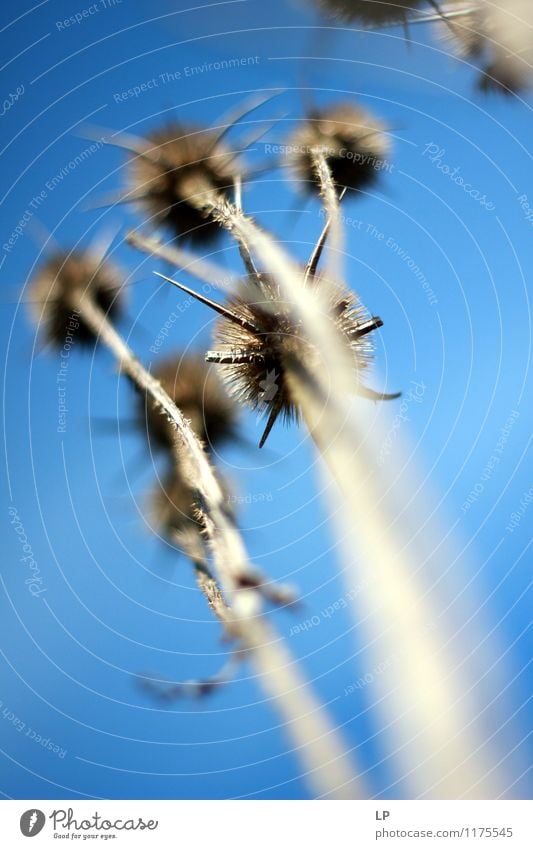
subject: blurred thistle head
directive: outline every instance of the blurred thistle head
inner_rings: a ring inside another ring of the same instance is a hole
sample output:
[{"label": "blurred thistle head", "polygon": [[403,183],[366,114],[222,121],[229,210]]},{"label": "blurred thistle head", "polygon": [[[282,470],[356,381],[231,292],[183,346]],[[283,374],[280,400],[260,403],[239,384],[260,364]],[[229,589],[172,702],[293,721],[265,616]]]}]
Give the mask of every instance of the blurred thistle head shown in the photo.
[{"label": "blurred thistle head", "polygon": [[528,0],[500,0],[496,2],[481,0],[474,4],[461,0],[454,0],[452,6],[447,8],[452,17],[444,17],[438,23],[441,37],[451,45],[459,57],[481,59],[481,71],[477,87],[483,91],[494,91],[505,94],[511,94],[521,91],[531,83],[531,69],[533,62],[533,40],[530,35],[533,24],[533,4]]},{"label": "blurred thistle head", "polygon": [[121,316],[124,304],[121,275],[115,266],[90,251],[75,252],[55,252],[36,273],[31,282],[29,289],[31,316],[43,333],[47,344],[62,348],[67,337],[71,337],[85,346],[95,343],[95,335],[78,310],[80,301],[89,301],[96,305],[113,321]]},{"label": "blurred thistle head", "polygon": [[462,58],[477,58],[483,54],[486,46],[486,40],[483,31],[483,16],[480,9],[465,0],[454,0],[450,7],[451,11],[457,14],[457,17],[437,17],[436,25],[438,36],[447,50]]},{"label": "blurred thistle head", "polygon": [[[198,506],[196,492],[181,464],[173,466],[163,479],[159,480],[151,495],[149,514],[156,531],[169,542],[179,547],[188,557],[197,562],[203,562],[206,554],[206,543],[204,538],[205,526],[201,510]],[[225,480],[217,473],[218,478],[228,505],[228,515],[235,515],[229,488]]]},{"label": "blurred thistle head", "polygon": [[143,151],[131,161],[129,168],[132,197],[139,201],[156,225],[165,226],[177,237],[185,238],[198,245],[207,243],[219,234],[220,228],[216,221],[201,208],[202,198],[210,192],[225,193],[233,185],[237,172],[234,162],[235,156],[220,140],[219,134],[172,122],[167,127],[148,133]]},{"label": "blurred thistle head", "polygon": [[356,190],[372,184],[377,178],[391,147],[384,124],[373,116],[369,111],[351,103],[342,103],[334,106],[314,110],[306,120],[297,128],[288,141],[289,157],[298,180],[304,191],[318,191],[320,187],[313,151],[318,149],[325,156],[332,178],[338,187],[345,187]]},{"label": "blurred thistle head", "polygon": [[159,481],[151,496],[150,514],[154,527],[165,539],[183,549],[186,554],[194,559],[201,560],[205,554],[205,548],[203,537],[204,526],[198,509],[195,502],[195,493],[185,477],[179,468],[173,467],[163,480]]},{"label": "blurred thistle head", "polygon": [[[198,437],[209,447],[237,437],[237,410],[217,375],[205,362],[202,356],[177,354],[159,363],[153,373],[169,396],[187,419]],[[139,413],[150,442],[154,447],[171,451],[175,441],[175,428],[148,395],[142,397]]]},{"label": "blurred thistle head", "polygon": [[319,0],[319,4],[326,14],[332,15],[342,20],[352,22],[360,22],[369,27],[382,25],[390,23],[406,23],[414,10],[423,4],[424,0]]}]

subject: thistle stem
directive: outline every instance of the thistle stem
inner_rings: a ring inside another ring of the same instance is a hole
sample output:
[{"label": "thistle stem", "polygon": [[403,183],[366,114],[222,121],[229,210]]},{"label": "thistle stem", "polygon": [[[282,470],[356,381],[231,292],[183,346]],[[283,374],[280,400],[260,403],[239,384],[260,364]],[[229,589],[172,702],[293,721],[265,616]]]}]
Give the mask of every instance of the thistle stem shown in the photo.
[{"label": "thistle stem", "polygon": [[[99,307],[81,292],[70,300],[72,308],[78,310],[84,321],[113,354],[121,368],[140,389],[148,393],[176,427],[176,454],[195,485],[205,520],[206,535],[211,550],[216,577],[231,603],[232,620],[243,646],[256,668],[261,686],[270,697],[284,723],[286,731],[301,761],[304,773],[316,796],[337,799],[365,798],[365,794],[354,774],[340,737],[288,651],[262,613],[262,597],[254,582],[257,576],[251,568],[241,537],[227,509],[223,492],[200,442],[187,421],[157,380],[145,369]],[[251,585],[243,587],[243,576],[251,575]]]},{"label": "thistle stem", "polygon": [[337,191],[326,157],[320,148],[312,148],[311,153],[313,167],[319,183],[321,196],[328,221],[331,234],[331,250],[328,254],[330,258],[329,266],[331,279],[340,279],[340,253],[342,249],[342,231],[340,219],[340,209]]},{"label": "thistle stem", "polygon": [[[394,703],[384,718],[388,725],[398,726],[396,744],[404,758],[406,773],[414,770],[413,763],[419,765],[419,792],[425,792],[438,775],[436,798],[468,797],[472,792],[485,792],[487,798],[493,798],[494,787],[485,758],[480,754],[473,730],[475,715],[463,699],[464,686],[449,679],[457,664],[456,658],[442,659],[444,637],[441,642],[423,631],[423,622],[435,621],[435,615],[416,579],[416,572],[407,552],[408,545],[401,528],[396,527],[387,494],[392,483],[384,479],[381,486],[377,483],[374,459],[364,444],[366,435],[350,401],[355,390],[352,360],[330,321],[323,321],[323,306],[319,287],[304,287],[300,270],[270,236],[258,227],[252,219],[232,213],[228,220],[241,238],[245,239],[279,284],[282,298],[293,304],[295,320],[299,321],[307,339],[317,352],[318,362],[310,366],[305,355],[300,358],[296,352],[284,362],[286,378],[312,437],[338,488],[343,518],[343,538],[349,537],[354,522],[357,530],[356,542],[364,556],[364,573],[354,569],[352,545],[347,551],[346,570],[361,587],[365,610],[379,610],[377,631],[392,657],[400,651],[407,660],[395,680],[392,699]],[[415,761],[405,743],[417,740]]]}]

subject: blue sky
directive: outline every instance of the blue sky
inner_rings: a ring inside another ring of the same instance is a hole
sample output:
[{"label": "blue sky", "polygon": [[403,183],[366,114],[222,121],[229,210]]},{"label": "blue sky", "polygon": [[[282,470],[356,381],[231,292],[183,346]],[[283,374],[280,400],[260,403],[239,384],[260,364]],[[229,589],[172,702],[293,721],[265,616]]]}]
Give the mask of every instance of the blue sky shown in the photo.
[{"label": "blue sky", "polygon": [[[532,233],[527,204],[533,204],[530,97],[507,99],[475,92],[476,70],[448,56],[427,28],[413,28],[408,47],[400,30],[368,34],[322,23],[309,3],[226,2],[188,10],[166,0],[150,3],[151,20],[141,5],[126,1],[76,7],[66,2],[20,3],[18,20],[2,22],[4,113],[1,118],[3,163],[1,236],[3,377],[4,515],[1,600],[0,791],[13,798],[306,798],[308,791],[276,717],[245,666],[239,680],[207,701],[159,705],[137,689],[135,676],[146,671],[182,679],[213,673],[228,653],[196,590],[188,565],[150,533],[143,516],[155,473],[141,436],[130,429],[133,399],[107,352],[72,356],[68,366],[66,434],[57,433],[57,354],[41,353],[20,292],[40,259],[40,233],[49,232],[63,247],[82,245],[121,226],[110,253],[132,279],[123,331],[143,361],[154,360],[150,348],[172,310],[180,314],[160,355],[180,349],[206,350],[213,316],[157,282],[151,272],[166,267],[123,244],[123,233],[141,221],[132,208],[94,208],[95,200],[124,186],[124,158],[118,150],[102,146],[71,171],[68,164],[91,145],[83,128],[90,124],[142,134],[170,118],[210,125],[251,92],[283,88],[285,92],[248,118],[233,140],[276,118],[275,126],[249,156],[259,166],[267,144],[282,143],[303,112],[302,86],[318,105],[354,97],[388,123],[394,145],[391,165],[374,188],[346,205],[346,277],[368,308],[386,322],[377,339],[376,366],[389,391],[424,383],[423,403],[409,407],[408,433],[419,465],[430,472],[431,487],[443,496],[443,512],[468,544],[471,564],[460,580],[469,581],[500,647],[507,726],[499,733],[516,797],[532,794],[527,737],[531,729],[530,524],[526,495],[531,487],[531,315],[529,301]],[[277,427],[266,452],[234,447],[221,450],[220,462],[242,494],[241,526],[254,561],[269,575],[297,583],[310,617],[344,595],[333,538],[318,491],[312,449],[297,428]],[[372,794],[389,797],[406,793],[378,730],[371,684],[346,697],[345,688],[369,671],[364,652],[354,657],[359,632],[344,609],[303,633],[289,635],[302,616],[275,611],[272,616],[364,766]],[[322,224],[318,204],[301,201],[283,170],[265,173],[244,192],[245,207],[302,258],[308,254]],[[40,570],[42,594],[32,597],[11,510],[15,509]],[[234,248],[222,237],[211,258],[238,271]],[[190,70],[233,57],[248,64],[221,70]],[[243,414],[243,432],[256,444],[261,425]],[[502,437],[500,461],[487,475],[485,469]],[[26,214],[28,222],[11,247],[7,242]],[[64,20],[86,9],[81,21],[66,26]],[[104,430],[96,424],[102,417],[119,423]],[[123,92],[145,85],[138,97]],[[477,498],[463,508],[476,485]]]}]

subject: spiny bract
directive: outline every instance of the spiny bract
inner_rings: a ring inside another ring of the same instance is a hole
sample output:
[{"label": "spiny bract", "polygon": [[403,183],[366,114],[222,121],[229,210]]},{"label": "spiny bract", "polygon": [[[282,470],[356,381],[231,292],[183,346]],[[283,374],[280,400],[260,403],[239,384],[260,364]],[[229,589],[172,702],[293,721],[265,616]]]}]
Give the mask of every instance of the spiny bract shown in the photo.
[{"label": "spiny bract", "polygon": [[232,185],[237,172],[233,164],[235,156],[219,141],[215,133],[176,123],[147,134],[148,149],[146,155],[136,156],[130,164],[130,180],[134,197],[139,198],[144,208],[155,224],[167,226],[176,237],[183,237],[197,244],[204,243],[219,235],[219,224],[197,207],[205,192],[214,191],[225,193]]},{"label": "spiny bract", "polygon": [[309,191],[317,190],[319,183],[313,161],[313,149],[319,149],[325,156],[334,182],[340,187],[358,189],[371,184],[377,179],[379,172],[387,165],[386,160],[391,148],[384,124],[363,108],[350,103],[344,103],[314,111],[288,140],[288,153],[297,177],[303,189]]},{"label": "spiny bract", "polygon": [[42,330],[48,343],[54,346],[63,346],[66,338],[71,336],[84,345],[94,344],[95,334],[76,310],[76,303],[81,298],[92,301],[111,319],[119,318],[124,303],[121,276],[118,270],[108,261],[95,257],[89,251],[84,253],[80,252],[57,252],[38,270],[30,285],[30,307],[33,319]]},{"label": "spiny bract", "polygon": [[[293,306],[284,300],[279,287],[272,275],[260,274],[257,281],[244,280],[241,291],[229,299],[228,306],[238,316],[258,329],[256,333],[223,316],[215,324],[214,339],[220,353],[234,357],[235,362],[223,362],[219,366],[230,393],[239,401],[259,411],[272,414],[278,412],[287,419],[296,418],[298,411],[292,399],[286,378],[286,359],[292,357],[311,360],[315,355],[293,314]],[[333,321],[354,356],[355,371],[364,369],[371,358],[373,347],[367,335],[358,332],[369,315],[352,292],[342,285],[329,283],[320,286],[324,302],[324,320]],[[318,280],[314,279],[307,284],[316,289]]]}]

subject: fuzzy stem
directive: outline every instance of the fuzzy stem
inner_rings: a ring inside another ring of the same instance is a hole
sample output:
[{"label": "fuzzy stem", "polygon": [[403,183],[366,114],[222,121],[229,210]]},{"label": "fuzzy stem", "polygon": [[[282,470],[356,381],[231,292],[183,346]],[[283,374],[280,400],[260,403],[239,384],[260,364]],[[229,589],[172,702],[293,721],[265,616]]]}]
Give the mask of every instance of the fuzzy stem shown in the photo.
[{"label": "fuzzy stem", "polygon": [[337,192],[326,157],[320,148],[312,148],[311,157],[315,173],[318,179],[325,212],[330,225],[331,239],[331,249],[328,254],[329,273],[332,279],[341,279],[340,259],[342,247],[342,231],[340,219],[340,211],[339,200]]},{"label": "fuzzy stem", "polygon": [[[253,220],[230,209],[226,218],[238,237],[245,240],[277,280],[284,300],[293,304],[295,322],[299,321],[307,338],[317,353],[319,363],[310,367],[306,349],[300,358],[295,352],[284,364],[295,401],[299,404],[308,428],[343,498],[344,536],[349,536],[355,522],[357,542],[364,555],[366,568],[363,576],[354,570],[352,549],[347,562],[347,570],[364,589],[365,610],[380,610],[382,637],[392,657],[400,650],[408,659],[394,690],[393,722],[400,724],[400,740],[418,739],[417,756],[421,765],[418,791],[425,792],[437,776],[439,798],[468,796],[474,787],[492,799],[495,786],[484,756],[476,755],[473,708],[460,699],[464,684],[452,684],[450,670],[456,669],[456,659],[442,659],[442,643],[427,633],[422,636],[421,623],[433,620],[434,613],[425,600],[407,551],[408,543],[400,529],[394,526],[386,496],[391,482],[376,482],[374,457],[364,447],[366,434],[350,400],[357,387],[354,377],[353,360],[331,322],[323,319],[325,304],[319,287],[311,288],[303,284],[300,270],[270,236],[258,227]],[[400,746],[407,770],[414,768],[412,756]]]},{"label": "fuzzy stem", "polygon": [[236,636],[231,609],[226,603],[219,585],[206,563],[196,558],[192,559],[197,583],[207,602],[209,607],[213,612],[229,636]]},{"label": "fuzzy stem", "polygon": [[231,603],[232,617],[244,648],[248,651],[259,675],[261,685],[270,696],[286,726],[286,730],[299,756],[307,778],[317,796],[338,799],[364,798],[366,794],[355,777],[339,735],[300,672],[297,664],[261,612],[262,602],[260,593],[254,585],[243,587],[243,579],[250,574],[255,579],[240,535],[227,509],[224,494],[202,447],[187,421],[156,379],[146,370],[109,321],[105,314],[90,298],[79,293],[71,299],[72,308],[78,310],[84,321],[115,356],[122,370],[145,392],[149,393],[176,427],[176,450],[179,462],[187,464],[190,478],[195,484],[205,520],[206,533],[211,550],[216,574]]}]

